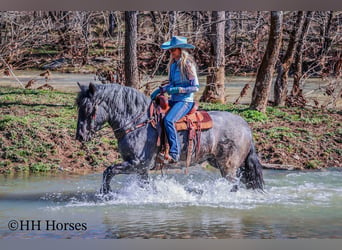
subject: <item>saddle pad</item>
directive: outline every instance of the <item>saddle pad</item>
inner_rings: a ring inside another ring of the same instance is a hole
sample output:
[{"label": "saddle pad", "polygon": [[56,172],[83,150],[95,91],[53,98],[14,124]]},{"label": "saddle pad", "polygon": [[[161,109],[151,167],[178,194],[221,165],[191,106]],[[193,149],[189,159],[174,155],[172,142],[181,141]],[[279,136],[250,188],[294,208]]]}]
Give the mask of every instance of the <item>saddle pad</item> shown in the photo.
[{"label": "saddle pad", "polygon": [[188,120],[191,120],[193,125],[196,130],[200,130],[198,129],[204,130],[212,128],[213,124],[212,120],[208,112],[203,110],[199,111],[196,111],[195,113],[188,115],[185,116],[176,122],[175,125],[177,131],[186,130],[188,130]]}]

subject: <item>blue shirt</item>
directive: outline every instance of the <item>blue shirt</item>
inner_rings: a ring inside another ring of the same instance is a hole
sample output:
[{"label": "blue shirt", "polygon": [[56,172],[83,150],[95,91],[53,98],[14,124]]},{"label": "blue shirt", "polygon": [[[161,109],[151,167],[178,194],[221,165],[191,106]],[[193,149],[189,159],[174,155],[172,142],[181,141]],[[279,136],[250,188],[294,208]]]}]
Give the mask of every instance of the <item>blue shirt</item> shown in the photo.
[{"label": "blue shirt", "polygon": [[198,78],[194,68],[193,70],[193,74],[186,74],[182,79],[182,76],[180,68],[180,59],[174,61],[171,65],[170,70],[169,85],[165,86],[167,89],[173,87],[181,87],[185,93],[181,93],[173,94],[171,96],[171,101],[178,101],[193,102],[194,100],[194,92],[198,91],[199,87]]}]

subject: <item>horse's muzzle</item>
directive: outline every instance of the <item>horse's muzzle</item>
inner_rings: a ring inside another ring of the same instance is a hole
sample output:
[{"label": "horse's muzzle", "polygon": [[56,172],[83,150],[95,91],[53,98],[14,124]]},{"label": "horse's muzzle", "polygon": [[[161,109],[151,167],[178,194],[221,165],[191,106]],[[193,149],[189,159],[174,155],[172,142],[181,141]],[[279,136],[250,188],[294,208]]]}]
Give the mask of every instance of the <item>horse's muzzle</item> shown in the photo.
[{"label": "horse's muzzle", "polygon": [[85,142],[90,141],[91,137],[90,135],[87,135],[80,132],[78,132],[76,133],[76,137],[75,139],[81,142]]}]

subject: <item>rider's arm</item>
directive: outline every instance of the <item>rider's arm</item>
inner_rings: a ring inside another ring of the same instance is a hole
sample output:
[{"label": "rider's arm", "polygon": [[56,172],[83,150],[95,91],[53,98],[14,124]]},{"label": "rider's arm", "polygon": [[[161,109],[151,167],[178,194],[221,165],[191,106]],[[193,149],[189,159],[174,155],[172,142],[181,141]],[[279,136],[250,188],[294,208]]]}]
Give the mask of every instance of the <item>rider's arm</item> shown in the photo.
[{"label": "rider's arm", "polygon": [[195,67],[193,64],[187,63],[186,65],[187,75],[190,82],[188,87],[182,87],[179,91],[179,93],[186,93],[197,92],[199,89],[199,85]]},{"label": "rider's arm", "polygon": [[[165,92],[169,93],[168,94],[187,93],[197,92],[199,89],[199,85],[195,66],[189,62],[186,64],[187,78],[189,79],[189,83],[188,86],[184,87],[173,87],[173,85],[169,84],[163,87],[162,91]],[[170,76],[170,83],[171,81],[171,74]]]},{"label": "rider's arm", "polygon": [[195,79],[191,79],[193,80],[190,80],[190,86],[188,87],[180,87],[179,89],[179,93],[190,93],[199,91],[199,85],[197,84],[195,84]]}]

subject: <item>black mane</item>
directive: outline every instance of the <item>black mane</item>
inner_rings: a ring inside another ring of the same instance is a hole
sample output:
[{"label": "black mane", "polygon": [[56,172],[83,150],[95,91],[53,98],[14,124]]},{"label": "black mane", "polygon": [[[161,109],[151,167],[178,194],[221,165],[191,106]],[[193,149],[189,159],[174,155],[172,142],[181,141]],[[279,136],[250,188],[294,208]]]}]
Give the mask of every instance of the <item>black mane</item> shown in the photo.
[{"label": "black mane", "polygon": [[133,88],[116,84],[92,84],[96,90],[94,95],[92,95],[88,87],[83,86],[77,97],[76,102],[77,106],[85,105],[87,107],[92,106],[96,103],[100,103],[105,102],[112,113],[113,112],[117,112],[129,114],[133,114],[144,111],[150,102],[150,98],[149,98],[139,91]]}]

